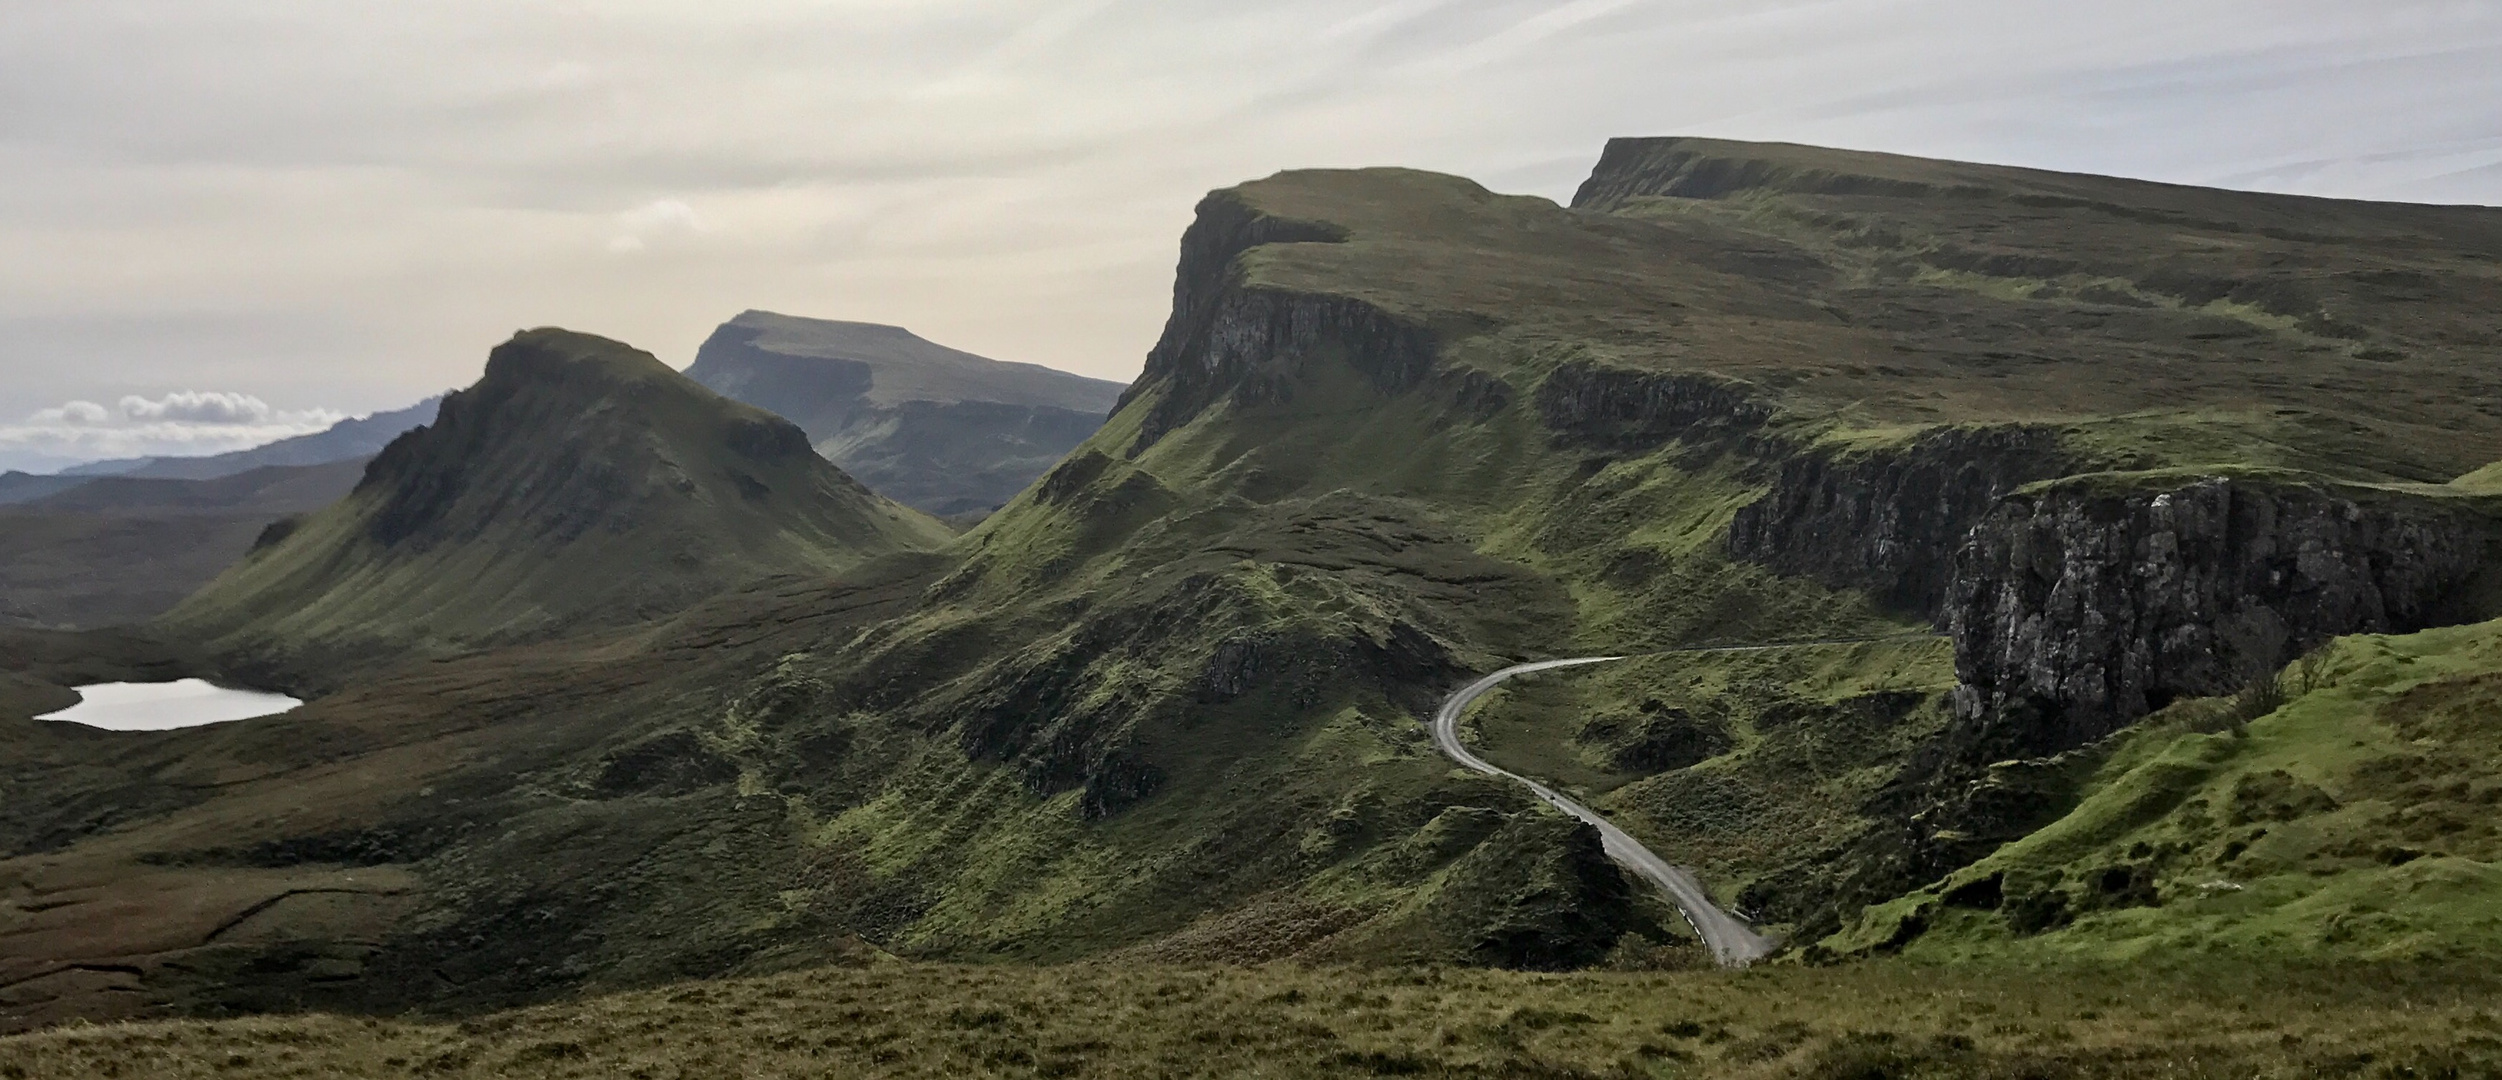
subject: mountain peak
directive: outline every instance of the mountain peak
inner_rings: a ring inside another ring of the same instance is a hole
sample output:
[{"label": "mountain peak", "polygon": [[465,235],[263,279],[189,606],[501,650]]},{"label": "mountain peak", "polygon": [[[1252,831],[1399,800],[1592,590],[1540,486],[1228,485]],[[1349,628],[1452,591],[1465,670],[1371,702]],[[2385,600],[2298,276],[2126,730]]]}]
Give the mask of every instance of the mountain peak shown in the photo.
[{"label": "mountain peak", "polygon": [[480,382],[446,397],[433,424],[398,437],[374,460],[354,493],[248,558],[167,616],[172,624],[230,648],[364,652],[382,648],[522,640],[661,615],[743,581],[779,573],[830,572],[886,552],[937,547],[948,538],[943,525],[873,494],[812,451],[803,432],[779,417],[713,394],[640,350],[596,335],[546,328],[521,332],[493,350]]}]

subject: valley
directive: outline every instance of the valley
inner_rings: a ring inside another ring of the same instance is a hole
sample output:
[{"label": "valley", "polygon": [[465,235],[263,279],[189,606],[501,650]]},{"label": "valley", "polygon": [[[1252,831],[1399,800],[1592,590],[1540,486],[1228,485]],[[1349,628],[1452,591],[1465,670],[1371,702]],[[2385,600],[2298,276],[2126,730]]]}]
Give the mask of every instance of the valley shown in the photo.
[{"label": "valley", "polygon": [[[1034,368],[978,406],[959,380],[991,363],[882,326],[743,314],[682,375],[627,344],[554,327],[523,331],[329,501],[264,532],[172,610],[135,628],[0,636],[0,1030],[0,1053],[79,1076],[146,1045],[174,1076],[216,1051],[307,1071],[391,1066],[594,1074],[688,1060],[627,1030],[753,1015],[752,1068],[1031,1075],[1064,1058],[1174,1074],[1337,1071],[1439,1075],[2288,1075],[2441,1065],[2496,1039],[2481,972],[2502,950],[2491,811],[2502,765],[2490,724],[2502,610],[2502,210],[2312,200],[1763,143],[1615,140],[1569,206],[1410,169],[1291,171],[1209,194],[1181,240],[1168,323],[1125,391]],[[132,736],[37,723],[74,684],[204,677],[305,697],[283,716]],[[80,1019],[152,1025],[39,1031]]]}]

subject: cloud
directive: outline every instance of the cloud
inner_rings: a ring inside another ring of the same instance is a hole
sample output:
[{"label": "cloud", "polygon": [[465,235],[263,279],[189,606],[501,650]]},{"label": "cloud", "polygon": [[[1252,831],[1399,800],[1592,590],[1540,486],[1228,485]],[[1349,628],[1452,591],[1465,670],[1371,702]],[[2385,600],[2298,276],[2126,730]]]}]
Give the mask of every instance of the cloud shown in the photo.
[{"label": "cloud", "polygon": [[29,418],[32,423],[50,426],[67,426],[78,427],[98,425],[108,422],[113,415],[103,406],[90,401],[74,400],[63,405],[38,411]]},{"label": "cloud", "polygon": [[280,439],[323,430],[346,417],[330,409],[281,410],[250,394],[185,390],[154,397],[122,396],[114,410],[91,401],[77,400],[33,411],[22,424],[0,425],[0,468],[50,469],[93,460],[140,457],[205,455],[249,448]]},{"label": "cloud", "polygon": [[1677,133],[1794,141],[2326,195],[2502,203],[2502,5],[2471,0],[2111,0],[2065,5],[1976,0],[967,0],[720,0],[712,4],[457,0],[374,6],[300,0],[0,4],[0,250],[53,253],[0,266],[0,416],[186,384],[263,397],[387,408],[469,377],[511,327],[562,324],[624,338],[680,363],[719,320],[750,307],[902,324],[957,347],[1120,379],[1132,374],[1165,317],[1177,236],[1205,191],[1291,167],[1400,164],[1460,173],[1563,199],[1609,136]]},{"label": "cloud", "polygon": [[261,399],[247,394],[219,392],[177,391],[153,400],[134,395],[121,397],[118,408],[123,417],[134,422],[159,421],[208,425],[241,425],[268,424],[280,414]]},{"label": "cloud", "polygon": [[607,249],[613,252],[624,253],[643,251],[654,243],[680,240],[710,231],[687,203],[673,199],[655,200],[617,217],[619,231],[608,240]]}]

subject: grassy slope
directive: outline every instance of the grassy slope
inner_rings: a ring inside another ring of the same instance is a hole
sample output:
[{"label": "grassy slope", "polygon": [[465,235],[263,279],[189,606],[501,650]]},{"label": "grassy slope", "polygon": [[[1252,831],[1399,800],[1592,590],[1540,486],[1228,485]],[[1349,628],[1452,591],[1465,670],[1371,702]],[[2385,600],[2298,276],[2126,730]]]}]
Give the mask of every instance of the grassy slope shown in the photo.
[{"label": "grassy slope", "polygon": [[[1509,789],[1455,772],[1430,751],[1419,720],[1448,685],[1513,658],[1735,642],[1897,634],[1920,627],[1861,598],[1728,559],[1728,522],[1802,446],[1877,453],[1938,422],[2033,421],[2056,425],[2100,463],[2139,469],[2259,462],[2376,481],[2445,479],[2498,456],[2502,425],[2469,410],[2433,440],[2377,403],[2420,378],[2471,401],[2493,400],[2492,367],[2461,362],[2472,348],[2429,338],[2416,359],[2375,359],[2211,310],[2122,307],[1873,267],[1712,206],[1581,214],[1427,173],[1287,173],[1218,199],[1271,220],[1327,221],[1337,242],[1269,243],[1216,270],[1222,287],[1333,319],[1354,299],[1435,334],[1435,369],[1401,385],[1341,341],[1254,359],[1240,383],[1192,398],[1200,356],[1181,347],[1070,462],[937,557],[872,563],[831,584],[724,598],[646,639],[579,653],[471,658],[428,675],[460,686],[468,727],[420,730],[438,688],[415,675],[265,729],[325,735],[328,756],[260,746],[202,758],[245,776],[193,809],[0,866],[25,898],[63,896],[135,865],[206,892],[266,870],[325,871],[307,837],[450,837],[439,845],[379,843],[372,857],[416,875],[409,919],[368,924],[363,983],[288,970],[290,993],[488,1000],[820,959],[845,932],[918,957],[1058,959],[1135,948],[1152,955],[1484,961],[1474,946],[1521,929],[1554,930],[1572,853]],[[1670,857],[1700,862],[1724,890],[1796,857],[1796,838],[1855,827],[1858,804],[1937,723],[1943,651],[1917,642],[1600,670],[1528,684],[1480,720],[1499,758],[1567,771]],[[1776,410],[1761,429],[1616,436],[1556,424],[1537,395],[1566,366],[1699,376],[1754,393]],[[1613,767],[1637,743],[1670,755],[1695,723],[1718,730],[1728,752],[1684,768]],[[65,941],[109,918],[83,893],[82,905],[11,912]],[[2000,225],[2054,247],[2093,224],[2007,212]],[[345,791],[318,823],[288,817],[306,775]],[[1588,904],[1644,934],[1674,931],[1653,913]],[[135,776],[186,758],[170,749],[128,755]],[[460,972],[458,988],[387,981],[430,969]]]},{"label": "grassy slope", "polygon": [[878,554],[942,545],[949,531],[924,515],[875,497],[804,449],[768,440],[780,421],[704,390],[642,352],[586,334],[528,331],[497,349],[480,384],[447,400],[437,424],[402,438],[346,500],[306,519],[282,540],[258,551],[167,615],[168,629],[222,650],[252,652],[287,666],[289,657],[461,648],[651,619],[732,585],[778,573],[831,573]]},{"label": "grassy slope", "polygon": [[1458,970],[1260,968],[1195,970],[1156,966],[958,967],[890,963],[670,987],[444,1022],[317,1016],[82,1027],[0,1039],[0,1077],[172,1077],[538,1076],[1265,1077],[1409,1075],[1463,1077],[2085,1077],[2283,1078],[2329,1076],[2479,1076],[2502,1044],[2491,973],[2461,969],[2376,969],[2315,972],[2223,967],[2195,979],[2110,973],[2047,976],[1986,967],[1958,972],[1897,963],[1844,970],[1546,976]]},{"label": "grassy slope", "polygon": [[1926,890],[1871,911],[1830,945],[1845,950],[1902,947],[1925,959],[2168,960],[2211,954],[2312,959],[2335,956],[2396,960],[2502,955],[2502,842],[2491,820],[2502,784],[2502,622],[2402,635],[2344,638],[2282,674],[2289,700],[2266,714],[2238,723],[2233,701],[2179,703],[2113,740],[2077,806],[2058,821]]},{"label": "grassy slope", "polygon": [[[933,765],[945,787],[902,786],[828,824],[828,837],[900,875],[941,875],[945,897],[905,939],[950,951],[997,942],[1069,956],[1177,926],[1207,902],[1173,881],[1209,869],[1237,896],[1339,865],[1313,888],[1323,903],[1369,911],[1394,902],[1409,882],[1368,875],[1362,860],[1455,803],[1511,807],[1519,801],[1499,788],[1454,778],[1415,720],[1444,682],[1521,657],[1692,643],[1900,632],[1861,602],[1728,562],[1712,544],[1749,490],[1724,461],[1663,451],[1584,476],[1579,458],[1553,453],[1524,409],[1476,423],[1453,422],[1448,402],[1423,394],[1387,398],[1340,368],[1318,367],[1290,403],[1225,409],[1165,437],[1133,462],[1109,464],[1087,492],[1152,491],[1143,508],[1095,516],[1045,504],[1033,491],[968,537],[970,596],[920,617],[932,630],[996,612],[1163,603],[1160,586],[1202,572],[1238,598],[1239,607],[1137,655],[1102,656],[1088,667],[1092,701],[1184,701],[1219,640],[1379,641],[1404,622],[1456,647],[1448,669],[1395,699],[1375,691],[1313,707],[1270,696],[1144,724],[1134,745],[1169,774],[1158,798],[1099,825],[1079,821],[1068,796],[1036,801],[1009,775]],[[1143,402],[1118,416],[1084,450],[1115,453],[1132,439]],[[1676,565],[1628,585],[1605,581],[1603,569],[1630,559]],[[1290,823],[1288,836],[1254,842],[1231,834],[1244,822]]]},{"label": "grassy slope", "polygon": [[[1731,563],[1720,554],[1728,514],[1760,490],[1747,458],[1720,444],[1574,451],[1521,405],[1471,420],[1433,389],[1391,395],[1322,357],[1293,367],[1288,400],[1226,400],[1094,477],[1076,502],[1115,508],[1085,514],[1029,494],[969,537],[966,606],[1042,610],[1150,595],[1155,571],[1196,564],[1269,606],[1229,625],[1198,625],[1151,656],[1103,657],[1089,667],[1091,701],[1179,697],[1215,639],[1294,626],[1344,638],[1408,617],[1455,647],[1454,668],[1476,671],[1510,658],[1720,642],[1898,633],[1908,629],[1856,599]],[[1342,239],[1256,247],[1239,263],[1243,288],[1357,298],[1441,333],[1444,359],[1526,391],[1565,361],[1740,374],[1784,406],[1778,426],[1798,440],[1874,448],[1908,437],[1949,389],[1981,419],[2055,422],[2087,453],[2138,467],[2291,459],[2366,477],[2451,474],[2465,458],[2322,457],[2314,432],[2342,423],[2258,407],[2233,357],[2184,367],[2216,325],[2208,311],[2148,315],[2134,328],[2035,345],[2068,353],[1968,392],[1965,341],[2038,332],[2074,304],[1854,276],[1781,239],[1697,213],[1596,219],[1427,173],[1298,173],[1238,189],[1243,202],[1278,219],[1327,221]],[[1497,741],[1496,755],[1600,788],[1640,834],[1738,881],[1799,838],[1850,826],[1855,806],[1939,719],[1934,694],[1952,681],[1941,648],[1893,648],[1843,679],[1816,674],[1813,658],[1759,658],[1753,671],[1679,688],[1664,664],[1599,678],[1576,718]],[[1087,827],[1022,812],[976,823],[966,808],[1016,802],[1011,779],[951,780],[946,794],[902,788],[832,824],[831,834],[885,853],[896,872],[927,866],[940,836],[972,862],[919,927],[935,943],[1030,932],[1084,945],[1104,921],[1128,935],[1173,917],[1153,871],[1100,872],[1136,859],[1134,844],[1195,854],[1201,829],[1271,814],[1284,790],[1339,814],[1410,823],[1426,815],[1424,778],[1440,770],[1397,703],[1311,712],[1249,744],[1212,722],[1137,742],[1173,771],[1165,794],[1131,819]],[[1587,715],[1635,709],[1645,698],[1730,716],[1732,755],[1650,781],[1573,766],[1614,748],[1584,737]],[[1346,571],[1377,559],[1311,551],[1331,527],[1366,519],[1398,523],[1382,540],[1425,573],[1375,589],[1350,584]],[[1526,579],[1509,597],[1441,611],[1428,599],[1472,550]],[[1964,337],[1872,333],[1833,316],[1889,308],[1908,299],[1948,315]],[[2223,349],[2385,381],[2390,376],[2345,353],[2318,357],[2307,340],[2237,337]],[[1151,381],[1083,450],[1121,458],[1159,389]],[[2147,412],[2194,378],[2214,402],[2195,411]],[[1921,346],[1882,371],[1847,363],[1908,341]],[[2388,429],[2346,424],[2347,444],[2386,448]],[[2167,378],[2131,382],[2153,348]],[[1015,894],[1017,919],[979,897]],[[1241,535],[1282,519],[1286,538]],[[2323,406],[2363,399],[2311,394]]]}]

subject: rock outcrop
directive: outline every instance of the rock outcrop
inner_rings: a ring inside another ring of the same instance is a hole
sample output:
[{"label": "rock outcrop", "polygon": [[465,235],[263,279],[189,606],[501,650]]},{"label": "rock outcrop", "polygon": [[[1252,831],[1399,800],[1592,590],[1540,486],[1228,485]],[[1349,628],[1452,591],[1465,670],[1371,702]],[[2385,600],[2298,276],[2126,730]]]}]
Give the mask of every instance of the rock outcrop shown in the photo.
[{"label": "rock outcrop", "polygon": [[897,326],[801,318],[751,310],[722,325],[703,345],[686,375],[722,395],[780,414],[803,428],[817,451],[881,495],[941,515],[985,513],[1005,503],[1101,426],[1122,386],[1034,365],[996,361],[929,342]]},{"label": "rock outcrop", "polygon": [[1677,438],[1692,441],[1717,435],[1748,432],[1771,420],[1774,410],[1743,382],[1703,373],[1637,371],[1572,360],[1559,367],[1541,382],[1535,401],[1542,423],[1565,443],[1620,450],[1651,449]]},{"label": "rock outcrop", "polygon": [[2479,617],[2472,586],[2490,557],[2498,531],[2490,502],[2406,490],[2281,479],[2185,478],[2173,483],[2087,475],[2009,497],[1976,528],[1959,554],[1943,620],[1955,639],[1959,674],[1958,706],[1977,748],[2008,756],[2050,754],[2097,739],[2178,697],[2229,694],[2332,636],[2364,632],[2405,632]]},{"label": "rock outcrop", "polygon": [[1137,382],[1122,396],[1122,406],[1152,389],[1160,391],[1129,453],[1135,455],[1222,398],[1249,405],[1280,402],[1292,396],[1295,371],[1307,360],[1330,354],[1341,358],[1380,389],[1392,393],[1415,385],[1433,371],[1438,347],[1431,332],[1362,301],[1341,296],[1304,293],[1247,284],[1238,260],[1254,248],[1271,244],[1340,242],[1344,233],[1334,226],[1282,218],[1256,210],[1235,191],[1220,191],[1203,200],[1181,244],[1172,313]]},{"label": "rock outcrop", "polygon": [[1998,498],[2023,485],[2061,474],[2066,458],[2052,430],[2012,425],[1986,428],[1943,428],[1926,432],[1899,448],[1861,453],[1802,453],[1783,460],[1765,497],[1737,511],[1729,534],[1730,555],[1784,573],[1809,577],[1834,589],[1863,589],[1882,604],[1927,615],[1938,614],[1947,594],[1950,565],[1970,530],[1990,513]]}]

